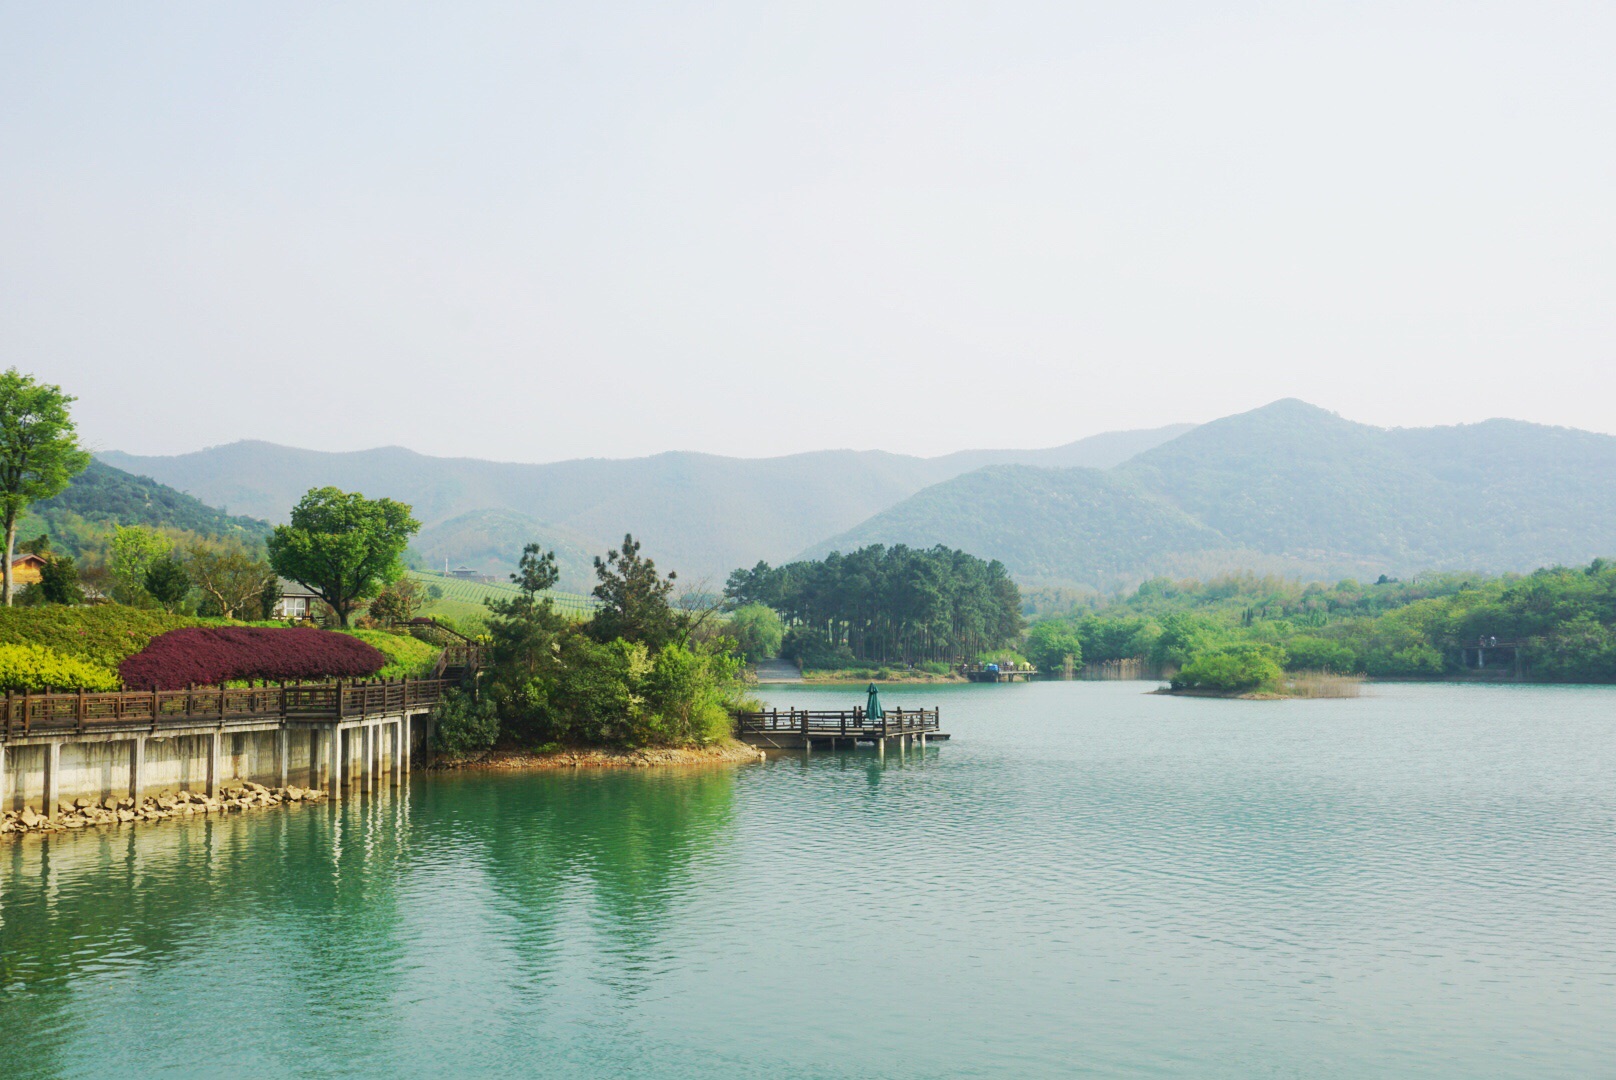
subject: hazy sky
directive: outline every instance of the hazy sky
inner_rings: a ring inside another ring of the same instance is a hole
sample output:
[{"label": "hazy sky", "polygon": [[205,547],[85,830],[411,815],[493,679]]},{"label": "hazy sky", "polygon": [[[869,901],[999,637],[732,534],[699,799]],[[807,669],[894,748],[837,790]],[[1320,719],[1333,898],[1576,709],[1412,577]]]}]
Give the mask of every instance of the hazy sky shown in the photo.
[{"label": "hazy sky", "polygon": [[695,449],[754,456],[845,445],[932,454],[965,447],[1053,445],[1102,430],[1211,418],[1291,395],[1377,425],[1451,424],[1501,415],[1616,432],[1616,3],[911,3],[401,4],[38,3],[0,2],[0,359],[72,390],[84,435],[94,447],[170,453],[248,437],[334,450],[400,443],[426,452],[534,461]]}]

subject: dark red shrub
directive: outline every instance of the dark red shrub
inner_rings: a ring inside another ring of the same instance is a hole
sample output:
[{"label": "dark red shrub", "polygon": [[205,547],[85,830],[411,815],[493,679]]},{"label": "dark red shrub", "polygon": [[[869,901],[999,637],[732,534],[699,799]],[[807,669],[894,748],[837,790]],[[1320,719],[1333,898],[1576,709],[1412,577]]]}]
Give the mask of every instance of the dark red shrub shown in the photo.
[{"label": "dark red shrub", "polygon": [[309,628],[218,627],[177,629],[153,638],[142,651],[126,658],[118,667],[126,688],[139,690],[174,689],[249,679],[298,681],[337,678],[359,678],[374,675],[386,665],[386,655],[365,642],[346,634]]}]

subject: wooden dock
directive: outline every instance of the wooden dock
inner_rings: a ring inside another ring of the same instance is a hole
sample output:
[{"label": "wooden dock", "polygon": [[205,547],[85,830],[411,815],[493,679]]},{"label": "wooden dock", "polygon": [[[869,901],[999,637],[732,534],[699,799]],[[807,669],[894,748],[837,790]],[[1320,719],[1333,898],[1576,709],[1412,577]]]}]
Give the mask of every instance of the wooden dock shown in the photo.
[{"label": "wooden dock", "polygon": [[928,740],[947,740],[950,736],[940,730],[940,710],[890,708],[878,719],[868,717],[863,708],[819,711],[791,709],[741,713],[737,722],[737,738],[762,749],[807,750],[814,748],[851,748],[862,742],[875,744],[883,753],[889,741],[898,740],[905,746],[912,740],[923,746]]},{"label": "wooden dock", "polygon": [[992,683],[1011,682],[1022,680],[1029,680],[1038,674],[1037,669],[1029,665],[1006,669],[998,665],[962,665],[957,668],[958,673],[972,682]]}]

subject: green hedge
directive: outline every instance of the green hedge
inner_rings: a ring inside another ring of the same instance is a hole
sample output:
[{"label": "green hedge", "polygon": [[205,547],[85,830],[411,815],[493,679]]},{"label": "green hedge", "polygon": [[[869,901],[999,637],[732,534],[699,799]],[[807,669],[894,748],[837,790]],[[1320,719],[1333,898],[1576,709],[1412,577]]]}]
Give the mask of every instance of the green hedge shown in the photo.
[{"label": "green hedge", "polygon": [[343,632],[362,640],[387,655],[388,663],[376,677],[383,679],[417,678],[427,676],[436,664],[440,651],[436,646],[407,635],[380,630],[352,629]]},{"label": "green hedge", "polygon": [[63,690],[114,691],[120,688],[120,679],[114,671],[73,656],[63,655],[41,644],[0,644],[0,691],[40,691],[52,688]]},{"label": "green hedge", "polygon": [[225,620],[190,617],[109,604],[85,607],[50,605],[26,608],[0,608],[0,644],[42,645],[64,656],[75,657],[112,670],[125,658],[142,650],[152,638],[171,630],[192,626],[229,625]]}]

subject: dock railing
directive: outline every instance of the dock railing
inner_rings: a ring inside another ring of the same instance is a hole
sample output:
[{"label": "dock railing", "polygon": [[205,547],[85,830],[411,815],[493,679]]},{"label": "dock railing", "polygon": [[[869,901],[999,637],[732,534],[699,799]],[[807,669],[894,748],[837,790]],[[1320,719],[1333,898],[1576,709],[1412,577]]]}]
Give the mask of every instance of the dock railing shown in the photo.
[{"label": "dock railing", "polygon": [[940,730],[940,710],[888,708],[880,718],[870,718],[862,707],[846,710],[826,710],[774,709],[740,713],[737,718],[738,733],[795,733],[808,737],[840,737],[867,738],[922,734]]},{"label": "dock railing", "polygon": [[398,680],[268,685],[257,687],[207,687],[166,691],[6,693],[0,715],[0,741],[33,735],[120,730],[159,730],[213,724],[219,727],[276,720],[316,722],[386,716],[413,709],[423,709],[437,702],[450,683],[440,679],[406,679]]}]

